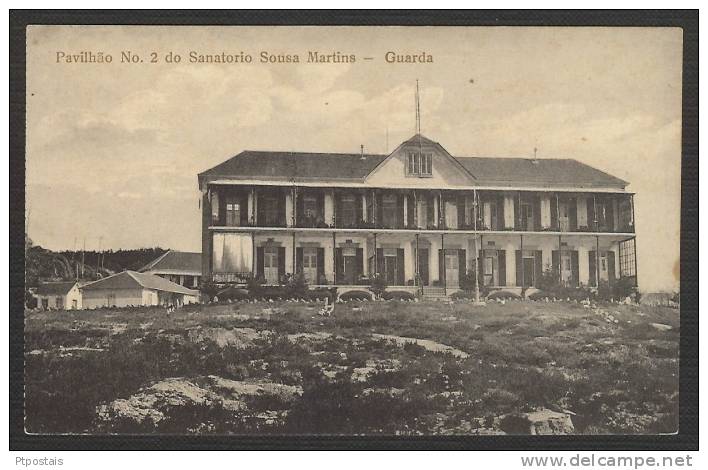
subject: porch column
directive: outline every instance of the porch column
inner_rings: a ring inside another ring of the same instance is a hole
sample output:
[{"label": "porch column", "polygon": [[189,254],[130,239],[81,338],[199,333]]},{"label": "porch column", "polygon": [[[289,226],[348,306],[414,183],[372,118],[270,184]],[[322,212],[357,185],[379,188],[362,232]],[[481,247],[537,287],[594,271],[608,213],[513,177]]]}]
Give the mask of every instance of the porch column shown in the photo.
[{"label": "porch column", "polygon": [[408,214],[408,194],[404,192],[403,205],[403,222],[402,226],[407,228]]},{"label": "porch column", "polygon": [[252,273],[251,273],[254,278],[257,276],[257,264],[256,266],[257,260],[257,253],[255,239],[255,232],[251,232],[252,246]]},{"label": "porch column", "polygon": [[414,261],[415,271],[414,284],[418,287],[420,283],[419,276],[419,235],[417,232],[415,235],[415,246]]},{"label": "porch column", "polygon": [[596,240],[596,248],[595,253],[596,261],[595,259],[596,277],[596,287],[598,287],[599,289],[600,283],[600,267],[599,263],[600,259],[599,242],[599,236],[597,235],[595,236]]},{"label": "porch column", "polygon": [[520,235],[520,258],[521,256],[520,265],[521,265],[520,276],[521,276],[520,285],[523,290],[524,284],[524,263],[523,242],[523,235]]},{"label": "porch column", "polygon": [[377,239],[377,235],[374,231],[373,235],[374,239],[374,275],[379,274],[378,271],[378,260]]},{"label": "porch column", "polygon": [[434,223],[435,228],[439,227],[440,215],[439,217],[440,212],[439,203],[439,198],[435,197],[433,199],[433,210],[435,218]]},{"label": "porch column", "polygon": [[337,285],[337,279],[336,275],[337,271],[336,260],[336,232],[332,232],[332,250],[333,270],[332,274],[333,278],[333,284]]},{"label": "porch column", "polygon": [[253,221],[254,219],[253,225],[257,227],[259,222],[258,217],[258,188],[254,186],[254,196],[253,194],[254,202],[254,206]]},{"label": "porch column", "polygon": [[249,223],[255,224],[255,188],[251,188],[250,192],[248,194],[248,202],[247,200],[248,208],[248,219]]},{"label": "porch column", "polygon": [[597,232],[599,231],[598,221],[597,208],[596,200],[596,196],[597,195],[593,194],[593,216],[594,214],[593,227],[594,231]]},{"label": "porch column", "polygon": [[297,273],[296,256],[296,235],[295,231],[293,231],[292,236],[292,274],[293,274]]},{"label": "porch column", "polygon": [[415,270],[416,270],[414,254],[414,248],[415,240],[408,240],[404,245],[404,268],[405,278],[404,282],[406,286],[409,279],[415,281]]},{"label": "porch column", "polygon": [[291,191],[285,193],[285,221],[286,227],[290,227],[294,226],[294,202],[293,191],[291,187]]},{"label": "porch column", "polygon": [[442,278],[443,288],[446,295],[446,274],[445,255],[444,234],[445,233],[441,234],[441,243],[442,259],[443,265],[441,270],[443,279]]},{"label": "porch column", "polygon": [[[562,276],[562,238],[560,234],[558,237],[558,252],[559,250],[558,260],[559,266],[558,264],[559,273],[558,271],[559,280],[559,284],[562,284],[563,281]],[[572,270],[572,265],[571,268]]]},{"label": "porch column", "polygon": [[[414,211],[414,227],[416,228],[420,228],[419,221],[419,216],[418,212],[419,212],[418,206],[417,191],[413,190]],[[417,258],[417,253],[416,256]]]},{"label": "porch column", "polygon": [[559,198],[558,193],[555,194],[556,202],[556,211],[557,219],[556,217],[557,223],[557,227],[558,231],[561,231],[560,215]]},{"label": "porch column", "polygon": [[[364,222],[368,221],[367,206],[367,200],[366,191],[362,191],[361,195],[362,203],[362,218]],[[358,220],[357,223],[359,222]]]},{"label": "porch column", "polygon": [[589,284],[589,276],[588,247],[586,247],[584,243],[579,243],[577,247],[578,255],[578,274],[579,284],[586,286]]}]

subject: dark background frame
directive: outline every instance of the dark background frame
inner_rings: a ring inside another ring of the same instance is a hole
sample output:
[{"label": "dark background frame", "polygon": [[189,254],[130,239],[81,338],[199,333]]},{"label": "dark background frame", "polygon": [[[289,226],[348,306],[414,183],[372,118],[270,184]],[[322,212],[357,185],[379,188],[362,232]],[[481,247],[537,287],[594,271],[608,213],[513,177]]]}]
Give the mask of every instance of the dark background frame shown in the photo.
[{"label": "dark background frame", "polygon": [[[475,450],[698,450],[698,10],[418,10],[414,11],[394,10],[343,11],[339,10],[244,10],[240,11],[196,10],[10,10],[10,179],[10,300],[9,317],[10,339],[10,450],[158,450],[333,449],[362,450],[366,449],[411,450],[429,449],[442,450],[464,449]],[[29,435],[24,432],[23,366],[25,163],[26,26],[31,24],[126,25],[360,25],[521,26],[591,26],[678,27],[683,29],[683,86],[681,224],[681,308],[679,433],[674,435],[570,436],[455,436],[421,437],[367,436],[272,436],[72,435]]]}]

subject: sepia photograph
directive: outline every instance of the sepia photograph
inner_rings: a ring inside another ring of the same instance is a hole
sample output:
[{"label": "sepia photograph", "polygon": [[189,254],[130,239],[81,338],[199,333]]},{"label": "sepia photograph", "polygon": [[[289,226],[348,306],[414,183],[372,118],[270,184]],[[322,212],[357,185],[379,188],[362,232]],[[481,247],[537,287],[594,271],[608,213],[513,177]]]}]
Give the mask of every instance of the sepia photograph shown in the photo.
[{"label": "sepia photograph", "polygon": [[672,435],[679,432],[679,365],[681,329],[681,206],[683,29],[675,27],[291,26],[29,25],[26,29],[25,249],[23,426],[27,435],[344,436],[541,436]]}]

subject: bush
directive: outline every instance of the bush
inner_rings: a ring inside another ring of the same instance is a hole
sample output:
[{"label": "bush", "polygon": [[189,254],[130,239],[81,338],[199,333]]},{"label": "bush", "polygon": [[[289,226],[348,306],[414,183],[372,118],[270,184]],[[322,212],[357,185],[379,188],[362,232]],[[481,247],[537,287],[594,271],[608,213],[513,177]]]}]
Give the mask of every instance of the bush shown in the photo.
[{"label": "bush", "polygon": [[561,287],[559,281],[559,274],[558,269],[548,268],[543,271],[536,282],[536,287],[542,291],[546,291],[548,293],[554,293],[558,291]]},{"label": "bush", "polygon": [[627,297],[634,298],[636,295],[637,290],[632,279],[627,277],[622,277],[616,281],[612,288],[612,292],[613,296],[616,300],[623,300]]},{"label": "bush", "polygon": [[475,291],[476,286],[477,282],[477,276],[475,270],[470,270],[460,276],[459,283],[460,287],[463,291],[470,292]]},{"label": "bush", "polygon": [[380,298],[385,291],[388,286],[387,282],[384,276],[378,273],[371,277],[371,282],[370,289],[377,298]]},{"label": "bush", "polygon": [[488,300],[520,300],[521,296],[513,292],[504,290],[500,290],[490,293],[487,297]]},{"label": "bush", "polygon": [[349,291],[342,294],[338,297],[343,301],[360,300],[372,300],[372,296],[369,292],[358,290],[352,290],[354,291]]},{"label": "bush", "polygon": [[406,291],[387,291],[382,294],[383,300],[415,300],[415,295],[410,292]]},{"label": "bush", "polygon": [[263,284],[265,284],[265,280],[261,275],[260,277],[252,276],[247,281],[247,289],[252,297],[258,297],[261,293],[263,288]]},{"label": "bush", "polygon": [[328,298],[331,302],[336,298],[336,288],[317,288],[311,289],[306,293],[306,300],[312,300]]},{"label": "bush", "polygon": [[218,285],[210,281],[202,281],[199,286],[200,293],[206,295],[211,301],[220,289]]},{"label": "bush", "polygon": [[306,298],[308,295],[308,284],[306,279],[303,273],[299,273],[293,274],[288,273],[283,276],[283,279],[281,279],[281,283],[286,289],[290,294],[290,298]]},{"label": "bush", "polygon": [[248,300],[252,298],[248,290],[242,288],[238,288],[231,286],[216,293],[216,297],[221,301],[230,300],[234,301],[237,300]]},{"label": "bush", "polygon": [[535,301],[543,300],[547,298],[550,299],[558,298],[558,296],[554,293],[541,290],[538,291],[533,293],[527,296],[528,299]]}]

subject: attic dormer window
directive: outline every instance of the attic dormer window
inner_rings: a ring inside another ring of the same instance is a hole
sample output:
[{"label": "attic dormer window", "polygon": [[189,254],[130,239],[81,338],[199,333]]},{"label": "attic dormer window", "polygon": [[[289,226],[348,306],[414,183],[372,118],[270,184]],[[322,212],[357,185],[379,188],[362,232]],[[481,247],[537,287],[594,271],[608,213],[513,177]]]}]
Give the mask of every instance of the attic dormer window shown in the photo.
[{"label": "attic dormer window", "polygon": [[407,174],[411,176],[432,176],[432,154],[430,153],[409,152],[408,157]]}]

